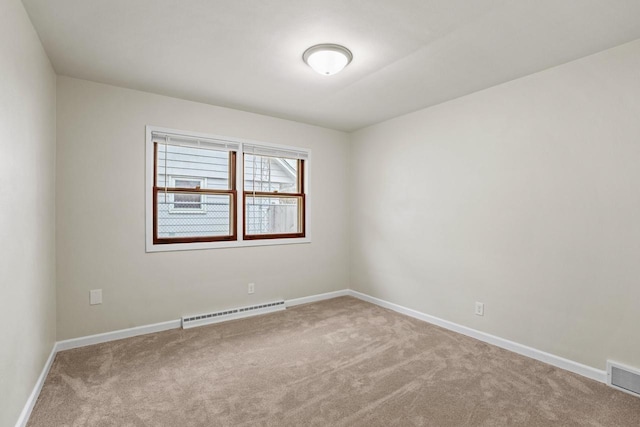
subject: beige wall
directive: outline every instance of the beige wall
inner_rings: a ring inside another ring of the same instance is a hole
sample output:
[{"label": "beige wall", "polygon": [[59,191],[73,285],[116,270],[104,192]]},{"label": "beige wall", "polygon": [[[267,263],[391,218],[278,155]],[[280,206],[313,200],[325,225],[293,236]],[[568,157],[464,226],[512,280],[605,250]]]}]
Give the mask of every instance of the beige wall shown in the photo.
[{"label": "beige wall", "polygon": [[[63,77],[58,77],[57,164],[57,258],[58,340],[176,319],[183,315],[266,301],[279,297],[288,299],[348,288],[347,192],[346,187],[348,144],[344,133],[269,117]],[[312,243],[308,244],[154,253],[145,253],[145,125],[151,125],[237,137],[308,148],[312,150],[310,207]],[[103,289],[103,305],[89,306],[89,289]],[[247,295],[248,282],[256,282],[256,294]]]},{"label": "beige wall", "polygon": [[[351,164],[352,200],[351,207],[352,287],[362,292],[601,369],[608,358],[640,367],[640,304],[640,40],[577,61],[361,130],[352,136]],[[485,302],[485,317],[474,316],[474,301]]]},{"label": "beige wall", "polygon": [[[0,140],[3,184],[0,188],[0,313],[3,326],[0,333],[0,425],[14,424],[56,339],[56,289],[57,293],[57,336],[60,340],[175,319],[182,315],[281,298],[294,298],[351,287],[362,292],[599,368],[609,358],[640,367],[640,346],[634,326],[640,323],[640,220],[640,79],[640,41],[374,126],[350,135],[299,123],[63,77],[56,77],[19,0],[0,2],[0,120]],[[305,147],[313,151],[311,185],[312,244],[156,253],[145,253],[144,128],[147,124]],[[104,304],[89,306],[89,289],[104,289]],[[486,316],[473,316],[474,301],[486,303]],[[256,294],[246,295],[247,282],[256,282]]]},{"label": "beige wall", "polygon": [[56,308],[54,243],[55,137],[55,75],[20,0],[0,1],[0,157],[2,161],[0,197],[0,426],[9,426],[15,423],[52,349],[55,338],[55,312]]}]

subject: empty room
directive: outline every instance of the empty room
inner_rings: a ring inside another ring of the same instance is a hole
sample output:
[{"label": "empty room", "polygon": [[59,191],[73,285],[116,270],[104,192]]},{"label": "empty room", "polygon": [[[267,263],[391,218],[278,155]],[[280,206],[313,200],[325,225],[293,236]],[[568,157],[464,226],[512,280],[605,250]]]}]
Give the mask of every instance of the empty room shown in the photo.
[{"label": "empty room", "polygon": [[0,426],[640,426],[640,0],[324,0],[0,0],[0,158],[3,164],[0,204]]}]

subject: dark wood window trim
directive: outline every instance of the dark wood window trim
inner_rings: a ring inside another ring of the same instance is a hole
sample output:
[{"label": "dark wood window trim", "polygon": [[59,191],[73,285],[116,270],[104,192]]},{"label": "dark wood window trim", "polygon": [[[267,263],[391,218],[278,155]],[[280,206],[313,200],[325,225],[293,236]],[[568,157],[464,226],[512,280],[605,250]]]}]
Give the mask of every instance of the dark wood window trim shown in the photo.
[{"label": "dark wood window trim", "polygon": [[[154,142],[154,154],[153,199],[153,244],[195,243],[208,242],[233,241],[237,240],[237,207],[236,172],[236,151],[229,151],[229,190],[202,189],[171,187],[157,187],[157,180],[158,171],[157,158],[158,143]],[[230,209],[229,217],[231,234],[224,236],[177,237],[173,238],[162,237],[158,237],[158,208],[157,210],[158,194],[163,191],[170,193],[186,193],[208,195],[228,195],[230,199]]]},{"label": "dark wood window trim", "polygon": [[[298,171],[298,177],[297,188],[298,192],[294,193],[288,192],[281,192],[247,191],[244,186],[244,156],[242,163],[243,173],[243,211],[243,240],[283,239],[292,238],[306,238],[306,210],[305,183],[304,179],[305,171],[305,160],[301,159],[297,159]],[[246,197],[290,197],[299,199],[298,222],[300,225],[300,232],[294,233],[254,234],[247,234],[247,220]]]}]

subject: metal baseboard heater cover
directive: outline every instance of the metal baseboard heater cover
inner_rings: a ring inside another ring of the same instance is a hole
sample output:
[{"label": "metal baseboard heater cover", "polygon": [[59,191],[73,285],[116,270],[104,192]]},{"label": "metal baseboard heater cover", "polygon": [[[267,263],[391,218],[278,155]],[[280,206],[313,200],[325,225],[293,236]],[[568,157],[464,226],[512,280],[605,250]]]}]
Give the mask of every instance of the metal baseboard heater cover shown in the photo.
[{"label": "metal baseboard heater cover", "polygon": [[284,300],[279,300],[277,301],[230,309],[215,312],[186,316],[182,316],[182,328],[184,329],[231,320],[262,314],[285,310],[286,306]]},{"label": "metal baseboard heater cover", "polygon": [[607,361],[607,383],[611,386],[622,391],[640,398],[640,370],[611,361]]}]

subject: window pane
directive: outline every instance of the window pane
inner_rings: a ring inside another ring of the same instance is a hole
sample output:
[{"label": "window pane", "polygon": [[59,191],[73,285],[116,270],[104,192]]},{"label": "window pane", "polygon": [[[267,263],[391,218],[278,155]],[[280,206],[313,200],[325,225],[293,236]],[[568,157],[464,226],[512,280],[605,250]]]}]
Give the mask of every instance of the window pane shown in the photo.
[{"label": "window pane", "polygon": [[300,233],[300,211],[302,203],[302,198],[298,197],[252,197],[248,193],[246,199],[245,214],[246,218],[245,231],[247,235],[280,234]]},{"label": "window pane", "polygon": [[194,180],[184,179],[175,179],[174,187],[185,188],[196,188],[201,187],[202,183],[202,181],[193,179]]},{"label": "window pane", "polygon": [[244,187],[245,191],[252,191],[271,192],[276,191],[281,192],[298,193],[298,161],[294,159],[280,158],[255,155],[244,153]]},{"label": "window pane", "polygon": [[[174,210],[197,211],[203,211],[201,200],[202,195],[198,194],[177,193],[173,195],[174,200],[173,208]],[[175,179],[172,185],[173,187],[182,188],[203,188],[203,180],[195,179]]]},{"label": "window pane", "polygon": [[194,194],[176,193],[174,196],[174,201],[173,206],[174,210],[180,209],[189,210],[203,211],[203,206],[201,202],[202,195],[198,194]]},{"label": "window pane", "polygon": [[230,190],[229,175],[229,152],[225,151],[191,147],[185,147],[174,145],[158,143],[156,165],[157,165],[156,180],[158,187],[173,186],[178,187],[195,188],[190,185],[177,185],[181,181],[186,184],[197,182],[197,186],[203,183],[202,188]]},{"label": "window pane", "polygon": [[[159,190],[157,198],[158,238],[174,238],[220,236],[227,236],[232,234],[232,223],[230,219],[232,197],[228,195],[209,195],[185,193],[172,193]],[[192,210],[194,205],[198,205],[200,210],[196,213],[182,210],[188,204]],[[190,197],[193,201],[186,202],[186,197]]]}]

